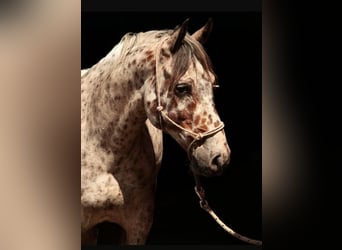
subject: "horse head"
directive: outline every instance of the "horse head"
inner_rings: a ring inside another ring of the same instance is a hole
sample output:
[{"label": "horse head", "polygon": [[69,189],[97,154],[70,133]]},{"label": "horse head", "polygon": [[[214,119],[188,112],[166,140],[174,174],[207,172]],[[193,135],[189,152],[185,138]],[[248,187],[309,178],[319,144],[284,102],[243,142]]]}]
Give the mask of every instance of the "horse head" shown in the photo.
[{"label": "horse head", "polygon": [[152,124],[166,132],[172,136],[188,154],[188,156],[191,161],[191,169],[196,175],[211,176],[220,175],[228,164],[230,159],[230,149],[224,131],[224,126],[216,110],[213,95],[213,88],[216,87],[216,76],[214,72],[209,58],[203,47],[212,28],[212,22],[210,18],[209,20],[202,28],[190,35],[187,31],[188,20],[163,36],[156,46],[156,66],[155,68],[156,74],[150,78],[145,93],[144,100],[146,113]]}]

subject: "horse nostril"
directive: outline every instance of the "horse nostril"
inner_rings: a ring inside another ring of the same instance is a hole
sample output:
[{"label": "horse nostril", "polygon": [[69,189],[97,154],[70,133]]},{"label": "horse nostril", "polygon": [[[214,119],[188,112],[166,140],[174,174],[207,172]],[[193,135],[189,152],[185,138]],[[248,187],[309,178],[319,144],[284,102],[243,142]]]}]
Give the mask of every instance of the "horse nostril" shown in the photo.
[{"label": "horse nostril", "polygon": [[229,157],[227,160],[224,155],[220,154],[219,154],[212,158],[211,164],[212,168],[216,168],[217,173],[221,174],[224,170],[224,169],[229,163]]},{"label": "horse nostril", "polygon": [[223,165],[221,159],[220,161],[221,155],[216,155],[212,160],[212,165],[217,167],[218,169],[222,168]]}]

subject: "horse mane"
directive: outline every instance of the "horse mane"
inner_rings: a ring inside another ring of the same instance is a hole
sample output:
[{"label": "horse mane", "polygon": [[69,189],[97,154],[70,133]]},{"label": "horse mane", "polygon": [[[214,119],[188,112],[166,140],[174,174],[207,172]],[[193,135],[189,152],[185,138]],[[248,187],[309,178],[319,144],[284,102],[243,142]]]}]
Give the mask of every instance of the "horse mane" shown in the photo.
[{"label": "horse mane", "polygon": [[[174,63],[173,64],[173,71],[171,74],[173,79],[172,83],[176,81],[186,72],[189,67],[191,62],[194,62],[196,58],[201,64],[206,72],[212,73],[215,77],[217,79],[212,63],[208,55],[203,47],[200,42],[194,39],[191,35],[187,34],[184,38],[183,43],[173,56]],[[130,32],[125,34],[120,41],[116,46],[120,44],[122,45],[121,51],[117,61],[118,64],[122,63],[131,53],[134,47],[142,36],[148,36],[150,39],[146,39],[157,43],[163,40],[165,36],[169,36],[174,30],[153,30],[155,31],[150,31],[138,33],[134,33]],[[114,48],[111,53],[115,50],[115,46]]]},{"label": "horse mane", "polygon": [[117,62],[117,64],[121,64],[127,55],[132,49],[136,43],[137,41],[138,34],[136,33],[128,32],[121,38],[120,42],[115,45],[115,46],[108,55],[110,58],[113,53],[115,53],[116,46],[122,45],[122,46]]},{"label": "horse mane", "polygon": [[179,79],[186,71],[191,63],[196,59],[200,62],[206,72],[212,73],[215,77],[217,79],[215,72],[214,72],[212,63],[208,55],[201,44],[196,40],[189,35],[186,35],[181,46],[180,47],[173,57],[174,59],[173,70],[172,74],[175,81]]}]

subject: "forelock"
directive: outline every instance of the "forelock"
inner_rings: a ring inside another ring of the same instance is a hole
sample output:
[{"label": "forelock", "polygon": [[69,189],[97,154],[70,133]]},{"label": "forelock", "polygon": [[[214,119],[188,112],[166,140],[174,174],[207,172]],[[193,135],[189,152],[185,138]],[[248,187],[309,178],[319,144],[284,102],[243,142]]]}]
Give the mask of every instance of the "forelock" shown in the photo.
[{"label": "forelock", "polygon": [[202,66],[205,72],[210,72],[215,75],[210,58],[209,57],[201,44],[190,36],[188,34],[184,39],[182,44],[178,50],[173,56],[173,67],[172,74],[174,81],[178,80],[181,76],[185,74],[190,65],[191,62],[198,60]]}]

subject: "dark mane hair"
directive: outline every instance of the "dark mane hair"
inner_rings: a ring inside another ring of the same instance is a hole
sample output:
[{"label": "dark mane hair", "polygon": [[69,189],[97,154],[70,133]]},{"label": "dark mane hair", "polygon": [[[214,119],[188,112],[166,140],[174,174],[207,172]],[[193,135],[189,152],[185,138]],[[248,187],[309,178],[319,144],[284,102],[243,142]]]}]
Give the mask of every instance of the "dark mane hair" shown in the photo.
[{"label": "dark mane hair", "polygon": [[206,72],[210,72],[216,76],[210,59],[203,47],[199,42],[187,35],[184,39],[182,44],[178,50],[173,56],[174,60],[173,65],[173,70],[172,74],[173,82],[178,80],[187,70],[192,62],[196,59],[200,62]]}]

